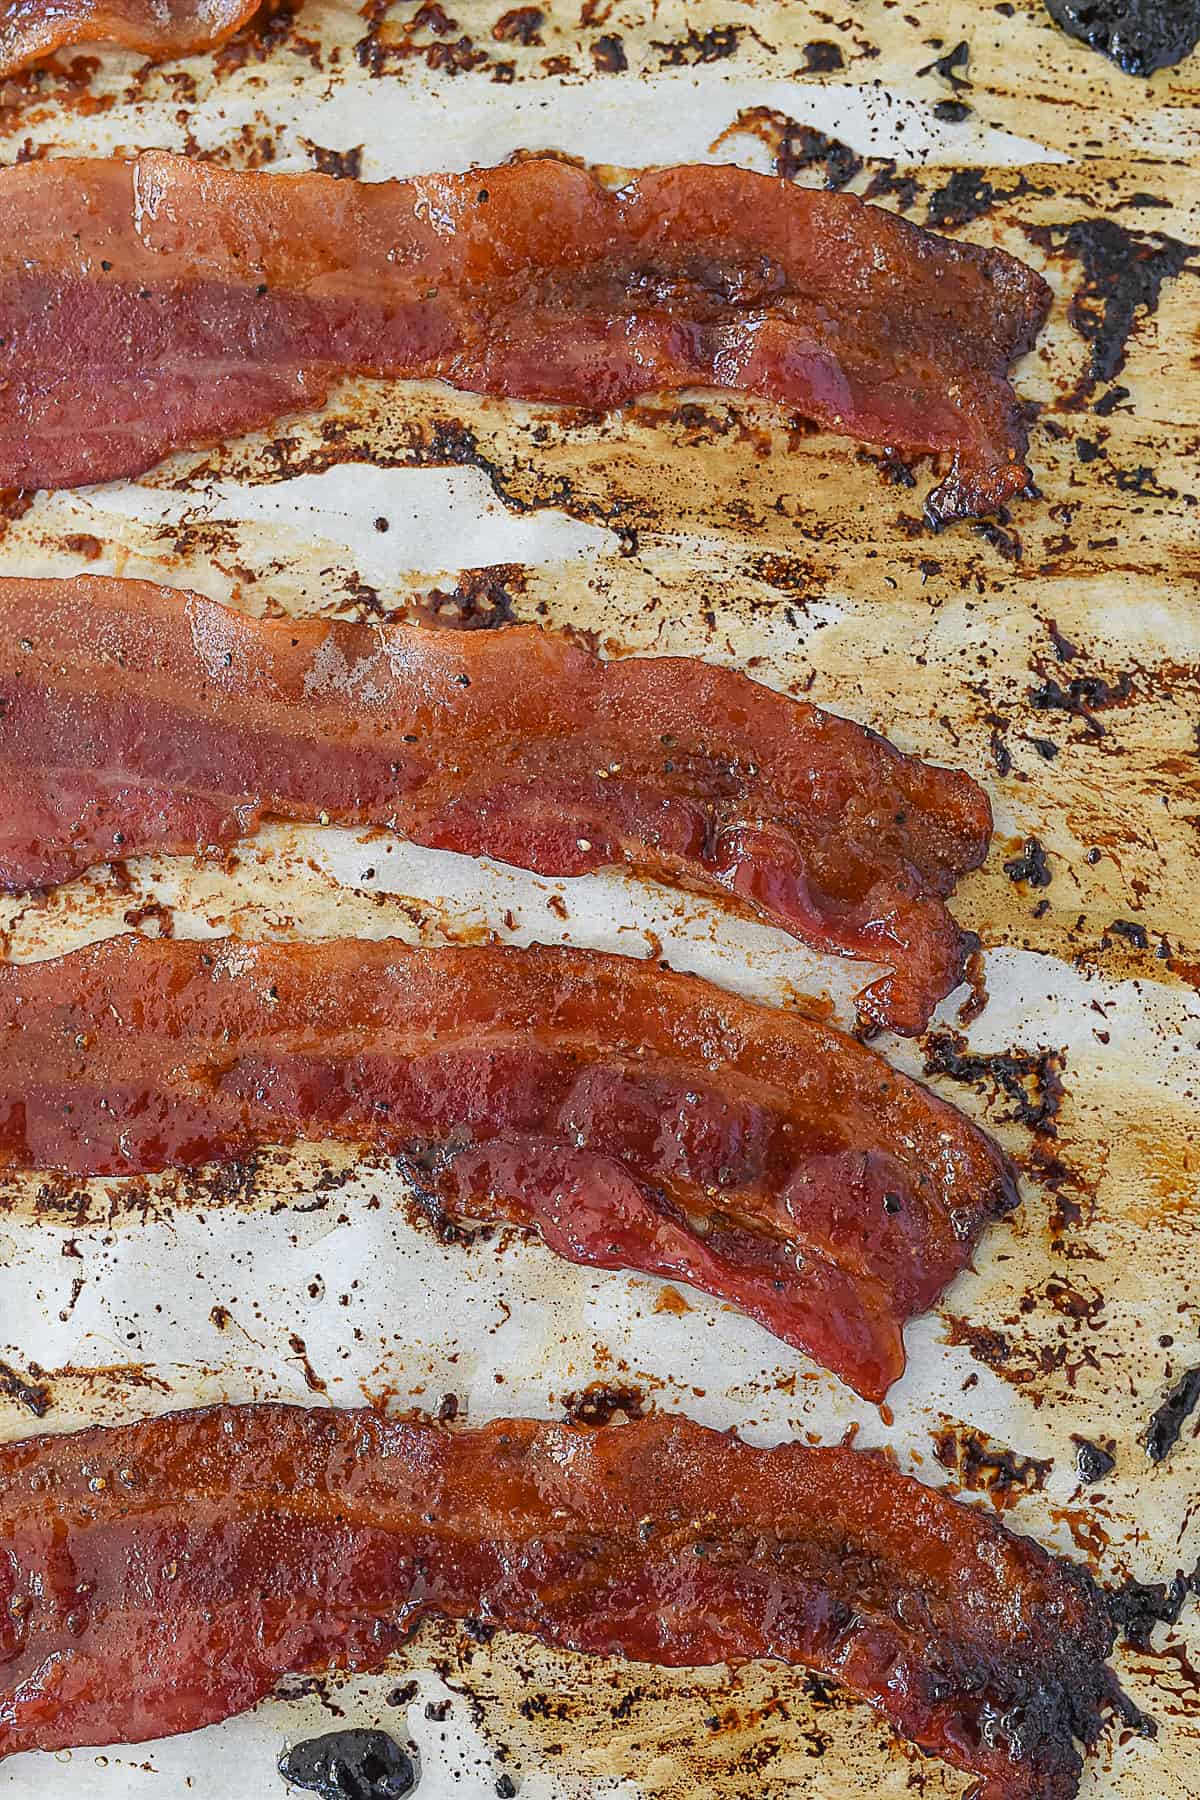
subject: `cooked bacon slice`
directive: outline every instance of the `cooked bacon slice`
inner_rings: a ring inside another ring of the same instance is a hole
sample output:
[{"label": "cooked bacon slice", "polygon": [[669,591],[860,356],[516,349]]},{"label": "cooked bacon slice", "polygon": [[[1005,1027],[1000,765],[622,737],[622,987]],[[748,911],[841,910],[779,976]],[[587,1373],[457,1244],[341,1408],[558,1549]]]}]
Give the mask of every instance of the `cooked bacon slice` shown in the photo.
[{"label": "cooked bacon slice", "polygon": [[58,50],[79,44],[113,44],[157,60],[194,54],[217,46],[257,10],[260,0],[4,0],[0,7],[0,79],[38,62]]},{"label": "cooked bacon slice", "polygon": [[478,1620],[573,1650],[672,1667],[775,1658],[830,1675],[883,1712],[899,1735],[981,1778],[980,1800],[1072,1800],[1082,1768],[1074,1739],[1090,1747],[1119,1691],[1106,1661],[1115,1635],[1103,1598],[1087,1571],[899,1472],[881,1455],[789,1443],[760,1449],[669,1414],[600,1429],[508,1418],[474,1431],[356,1412],[263,1405],[222,1407],[0,1445],[0,1686],[0,1756],[25,1749],[137,1741],[191,1730],[253,1706],[288,1672],[377,1669],[425,1616]]},{"label": "cooked bacon slice", "polygon": [[251,620],[206,600],[143,583],[83,578],[73,581],[0,581],[0,889],[44,888],[114,856],[221,849],[271,817],[391,826],[422,845],[494,857],[549,875],[574,875],[620,862],[643,874],[720,895],[824,951],[861,956],[894,968],[861,998],[875,1021],[915,1033],[961,978],[969,943],[942,903],[960,875],[983,862],[992,829],[988,799],[967,775],[905,757],[868,730],[696,659],[602,660],[536,627],[464,634],[393,625]]},{"label": "cooked bacon slice", "polygon": [[966,1265],[984,1221],[1016,1203],[1014,1177],[1000,1151],[962,1115],[854,1040],[801,1016],[765,1008],[655,964],[559,947],[419,949],[351,940],[314,945],[155,941],[126,936],[54,960],[0,967],[0,1166],[113,1176],[245,1157],[264,1144],[326,1139],[361,1143],[398,1158],[431,1212],[458,1221],[512,1221],[573,1262],[673,1276],[729,1301],[875,1399],[904,1369],[902,1329]]},{"label": "cooked bacon slice", "polygon": [[132,161],[38,160],[0,172],[0,486],[65,487],[139,474],[175,447],[205,445],[321,403],[342,374],[436,378],[483,393],[612,409],[648,392],[704,385],[763,395],[848,436],[910,452],[952,452],[953,466],[928,503],[935,521],[991,510],[1027,488],[1026,433],[1007,369],[1033,343],[1049,305],[1049,289],[1031,269],[998,250],[944,240],[849,195],[812,191],[730,166],[687,166],[644,173],[617,192],[557,158],[372,185],[312,175],[243,174],[155,151]]}]

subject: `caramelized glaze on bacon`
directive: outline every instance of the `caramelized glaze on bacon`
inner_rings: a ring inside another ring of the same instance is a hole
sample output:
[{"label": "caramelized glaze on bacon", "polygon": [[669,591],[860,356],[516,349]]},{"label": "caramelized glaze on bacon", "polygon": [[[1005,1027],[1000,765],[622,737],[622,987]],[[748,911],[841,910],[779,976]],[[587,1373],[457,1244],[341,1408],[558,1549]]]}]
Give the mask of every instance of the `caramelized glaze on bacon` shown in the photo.
[{"label": "caramelized glaze on bacon", "polygon": [[984,1514],[919,1485],[881,1456],[791,1443],[763,1450],[671,1415],[595,1430],[516,1418],[465,1431],[359,1412],[264,1406],[218,1408],[0,1446],[0,1676],[0,1752],[152,1738],[193,1729],[254,1705],[286,1672],[376,1669],[425,1616],[468,1618],[582,1652],[674,1667],[773,1658],[825,1672],[881,1710],[901,1736],[981,1778],[981,1800],[1072,1800],[1082,1767],[1073,1737],[1090,1746],[1117,1685],[1106,1664],[1114,1629],[1090,1575]]},{"label": "caramelized glaze on bacon", "polygon": [[0,486],[65,487],[137,474],[177,447],[205,445],[322,402],[341,374],[438,378],[476,392],[613,409],[644,393],[707,385],[761,395],[849,436],[901,450],[952,453],[954,466],[928,502],[936,522],[993,509],[1027,488],[1026,433],[1007,369],[1033,343],[1050,301],[1039,276],[1003,252],[945,240],[852,196],[813,191],[731,166],[687,166],[643,173],[617,192],[557,158],[372,185],[317,176],[239,173],[155,151],[133,161],[40,160],[0,172]]},{"label": "caramelized glaze on bacon", "polygon": [[142,583],[84,578],[73,581],[0,581],[0,889],[44,888],[114,856],[222,849],[270,816],[390,826],[423,845],[499,858],[546,875],[575,875],[609,865],[721,895],[822,950],[860,956],[893,968],[862,995],[862,1009],[878,1022],[915,1033],[961,978],[969,942],[942,904],[958,878],[984,860],[992,826],[986,795],[964,774],[907,758],[865,728],[777,694],[737,673],[683,658],[601,661],[563,639],[531,627],[465,634],[372,624],[249,620],[210,601]]},{"label": "caramelized glaze on bacon", "polygon": [[32,65],[60,49],[80,44],[113,44],[157,60],[194,54],[218,46],[255,12],[261,0],[0,0],[0,79]]},{"label": "caramelized glaze on bacon", "polygon": [[116,1175],[246,1157],[259,1145],[331,1138],[395,1155],[430,1209],[455,1220],[512,1221],[573,1262],[674,1276],[729,1301],[876,1399],[904,1369],[902,1329],[966,1265],[984,1221],[1015,1203],[1013,1175],[999,1150],[958,1112],[852,1039],[803,1017],[764,1008],[656,964],[556,947],[415,949],[389,941],[310,945],[173,942],[124,937],[46,962],[0,967],[0,1166]]}]

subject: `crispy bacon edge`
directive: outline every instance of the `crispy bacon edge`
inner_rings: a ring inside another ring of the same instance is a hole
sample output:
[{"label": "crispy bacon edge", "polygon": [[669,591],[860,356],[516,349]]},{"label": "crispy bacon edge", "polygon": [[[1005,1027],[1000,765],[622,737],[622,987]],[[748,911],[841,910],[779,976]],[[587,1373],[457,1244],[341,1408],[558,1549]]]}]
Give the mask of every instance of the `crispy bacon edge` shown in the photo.
[{"label": "crispy bacon edge", "polygon": [[671,1667],[771,1658],[822,1672],[881,1710],[899,1736],[979,1777],[981,1800],[1071,1800],[1104,1713],[1123,1699],[1107,1662],[1115,1631],[1102,1594],[1086,1570],[1009,1531],[998,1519],[903,1476],[883,1455],[789,1443],[761,1449],[669,1414],[599,1429],[506,1418],[477,1429],[448,1429],[424,1419],[269,1405],[219,1407],[0,1445],[0,1754],[113,1741],[134,1742],[191,1730],[253,1706],[287,1673],[377,1669],[426,1616],[527,1633],[554,1647]]},{"label": "crispy bacon edge", "polygon": [[556,1254],[590,1267],[629,1268],[685,1282],[724,1299],[836,1373],[867,1398],[880,1399],[904,1368],[903,1326],[965,1268],[984,1224],[1017,1203],[1015,1175],[1001,1151],[961,1113],[853,1039],[797,1013],[762,1007],[657,963],[558,947],[415,948],[390,941],[341,940],[316,944],[149,940],[128,935],[45,961],[0,967],[0,1167],[110,1176],[245,1160],[265,1145],[338,1140],[396,1160],[435,1223],[507,1222],[537,1234]]},{"label": "crispy bacon edge", "polygon": [[695,658],[631,658],[605,662],[560,636],[528,626],[465,634],[378,623],[251,619],[208,600],[146,583],[81,577],[72,581],[0,580],[0,891],[42,890],[98,864],[150,852],[220,854],[271,817],[389,827],[422,845],[496,858],[550,876],[572,876],[614,865],[721,899],[825,952],[862,957],[890,968],[859,996],[866,1017],[908,1035],[925,1029],[935,1005],[959,984],[975,939],[959,929],[944,903],[959,879],[985,860],[993,823],[986,794],[968,775],[902,754],[870,730]]}]

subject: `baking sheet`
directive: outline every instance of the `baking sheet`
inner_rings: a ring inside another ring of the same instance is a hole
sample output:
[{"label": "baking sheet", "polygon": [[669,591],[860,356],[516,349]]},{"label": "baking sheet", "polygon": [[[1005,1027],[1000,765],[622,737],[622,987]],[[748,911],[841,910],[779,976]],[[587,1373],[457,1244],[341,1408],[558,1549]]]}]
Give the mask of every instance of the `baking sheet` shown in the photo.
[{"label": "baking sheet", "polygon": [[[1060,303],[1018,386],[1044,408],[1032,434],[1041,501],[1021,503],[1000,533],[922,531],[919,497],[854,448],[748,403],[645,404],[620,421],[489,402],[434,386],[345,383],[323,412],[123,484],[6,507],[0,572],[144,574],[257,610],[369,612],[463,589],[462,571],[485,569],[517,613],[591,630],[605,650],[688,651],[739,665],[983,779],[997,808],[997,847],[954,905],[986,941],[987,1010],[967,1028],[947,1001],[940,1023],[993,1063],[977,1080],[929,1079],[993,1129],[1027,1169],[1023,1207],[909,1338],[910,1372],[890,1397],[892,1423],[734,1312],[651,1280],[576,1270],[521,1239],[444,1249],[408,1224],[392,1175],[341,1153],[270,1154],[215,1198],[197,1175],[126,1184],[9,1179],[0,1188],[0,1360],[48,1389],[45,1421],[0,1398],[0,1432],[11,1437],[226,1398],[427,1406],[454,1392],[468,1417],[560,1412],[566,1395],[601,1377],[761,1441],[795,1435],[886,1444],[923,1480],[981,1483],[966,1444],[1015,1453],[1011,1483],[963,1493],[1116,1580],[1169,1578],[1200,1556],[1200,1452],[1190,1424],[1168,1462],[1152,1467],[1138,1438],[1174,1379],[1200,1361],[1195,1243],[1200,938],[1196,278],[1173,275],[1135,316],[1117,409],[1101,417],[1069,398],[1088,365],[1093,299],[1070,321],[1087,269],[1030,241],[1026,230],[1104,217],[1133,232],[1133,251],[1200,243],[1196,61],[1138,84],[1056,32],[1038,6],[819,4],[543,4],[533,43],[514,39],[498,0],[421,10],[399,0],[380,22],[309,0],[216,55],[149,71],[124,55],[73,58],[0,89],[0,156],[184,146],[242,166],[356,166],[367,179],[556,147],[611,168],[712,156],[770,167],[771,110],[837,138],[864,160],[855,189],[883,176],[912,217],[979,210],[958,229],[1044,267]],[[525,1796],[955,1796],[966,1782],[905,1750],[867,1710],[779,1669],[671,1673],[572,1659],[505,1636],[482,1648],[448,1629],[423,1631],[403,1660],[373,1680],[334,1683],[164,1744],[19,1757],[0,1765],[0,1794],[47,1800],[283,1795],[273,1762],[286,1743],[342,1720],[413,1734],[427,1799],[490,1794],[507,1771]],[[556,883],[351,832],[276,828],[226,868],[145,860],[90,875],[43,902],[0,902],[6,954],[37,957],[122,929],[297,937],[339,934],[570,941],[665,958],[782,1005],[825,994],[843,1019],[864,973],[684,898],[611,877]],[[1161,1723],[1156,1742],[1109,1736],[1084,1779],[1085,1800],[1200,1796],[1200,1642],[1195,1603],[1150,1654],[1119,1653],[1122,1680]],[[1063,1084],[1052,1137],[1017,1123],[1002,1081],[1018,1078],[1032,1106]],[[1046,846],[1051,885],[1033,889],[1003,872],[1029,834]],[[1113,1448],[1115,1472],[1089,1490],[1075,1472],[1076,1435]],[[965,39],[969,91],[921,70]],[[918,1074],[933,1047],[887,1039],[884,1054]],[[955,124],[932,109],[957,96],[972,110]]]}]

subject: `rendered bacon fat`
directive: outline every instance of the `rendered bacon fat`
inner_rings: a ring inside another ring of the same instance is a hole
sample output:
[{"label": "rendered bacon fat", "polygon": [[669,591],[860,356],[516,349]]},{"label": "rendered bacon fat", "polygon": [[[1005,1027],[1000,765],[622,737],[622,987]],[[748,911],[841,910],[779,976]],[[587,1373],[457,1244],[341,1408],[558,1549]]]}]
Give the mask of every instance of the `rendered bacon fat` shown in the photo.
[{"label": "rendered bacon fat", "polygon": [[140,473],[176,447],[205,445],[321,402],[341,374],[438,378],[477,392],[612,409],[646,392],[712,385],[767,397],[848,436],[898,449],[952,453],[953,467],[928,504],[937,521],[995,508],[1027,487],[1025,427],[1006,372],[1032,343],[1048,309],[1049,290],[1036,274],[1003,252],[944,240],[851,196],[818,192],[725,165],[649,171],[613,193],[586,171],[555,159],[371,185],[313,175],[239,173],[155,151],[132,161],[38,160],[0,172],[0,486],[66,487]]},{"label": "rendered bacon fat", "polygon": [[546,875],[571,875],[621,862],[643,874],[719,894],[820,949],[863,957],[892,967],[861,999],[868,1015],[903,1032],[923,1030],[936,1003],[961,980],[968,943],[942,903],[960,875],[984,860],[992,826],[987,798],[968,776],[903,756],[872,732],[695,659],[601,660],[536,627],[469,633],[340,622],[254,621],[205,600],[142,583],[83,578],[76,581],[0,581],[0,889],[44,888],[112,857],[225,848],[268,816],[390,826],[423,845],[496,857]]},{"label": "rendered bacon fat", "polygon": [[172,942],[125,937],[44,962],[0,967],[0,1165],[110,1176],[247,1157],[261,1144],[337,1138],[395,1155],[432,1211],[459,1221],[513,1221],[574,1262],[674,1276],[730,1301],[876,1399],[904,1368],[902,1329],[965,1265],[985,1219],[1012,1206],[1016,1191],[1004,1157],[965,1117],[850,1038],[802,1017],[764,1008],[652,963],[554,947],[415,949],[390,942],[343,941],[317,945]]},{"label": "rendered bacon fat", "polygon": [[474,1619],[574,1650],[675,1667],[770,1657],[825,1672],[880,1709],[900,1735],[981,1779],[981,1800],[1072,1800],[1082,1767],[1073,1737],[1090,1746],[1117,1685],[1106,1664],[1114,1629],[1090,1575],[980,1512],[923,1487],[877,1455],[789,1444],[762,1450],[670,1415],[598,1430],[515,1419],[468,1431],[359,1413],[268,1405],[218,1408],[0,1446],[0,1753],[153,1738],[190,1730],[252,1706],[287,1672],[376,1668],[426,1615]]},{"label": "rendered bacon fat", "polygon": [[63,48],[80,44],[113,44],[158,60],[197,53],[219,44],[256,11],[261,0],[0,0],[0,78],[8,76]]}]

